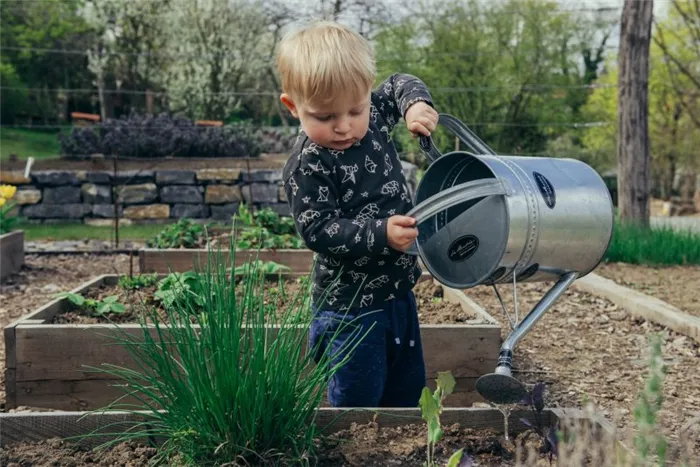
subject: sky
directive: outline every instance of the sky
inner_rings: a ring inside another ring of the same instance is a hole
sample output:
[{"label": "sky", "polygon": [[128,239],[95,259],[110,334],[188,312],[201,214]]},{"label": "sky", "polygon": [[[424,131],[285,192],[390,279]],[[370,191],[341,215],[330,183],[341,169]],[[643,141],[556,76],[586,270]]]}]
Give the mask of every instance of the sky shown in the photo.
[{"label": "sky", "polygon": [[[570,9],[575,10],[580,9],[593,10],[599,8],[609,8],[614,10],[609,13],[620,17],[625,0],[554,0],[562,5],[563,9]],[[670,0],[653,0],[654,4],[654,15],[658,18],[664,16],[670,4]],[[617,46],[619,42],[619,21],[617,27],[614,31],[608,43],[611,45]],[[398,15],[402,15],[400,4],[405,3],[406,0],[380,0],[386,3],[398,6],[396,12]],[[295,0],[301,4],[312,5],[318,5],[322,0]],[[502,1],[509,1],[507,0],[481,0],[487,3]],[[335,0],[325,0],[325,4],[332,4]],[[636,1],[650,1],[648,0],[633,0]],[[431,0],[422,0],[430,2]],[[432,0],[439,2],[440,0]]]}]

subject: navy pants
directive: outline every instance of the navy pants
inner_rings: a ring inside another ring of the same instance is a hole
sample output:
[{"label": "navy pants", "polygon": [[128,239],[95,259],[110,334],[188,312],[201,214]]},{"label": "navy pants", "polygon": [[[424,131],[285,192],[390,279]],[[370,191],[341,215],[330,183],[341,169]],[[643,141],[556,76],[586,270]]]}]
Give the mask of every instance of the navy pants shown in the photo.
[{"label": "navy pants", "polygon": [[327,311],[314,309],[315,315],[310,329],[309,344],[317,364],[327,351],[326,362],[333,365],[345,358],[349,358],[330,379],[328,387],[328,400],[333,407],[417,407],[422,390],[426,383],[426,376],[415,297],[410,290],[407,295],[372,306],[355,308],[348,311]]}]

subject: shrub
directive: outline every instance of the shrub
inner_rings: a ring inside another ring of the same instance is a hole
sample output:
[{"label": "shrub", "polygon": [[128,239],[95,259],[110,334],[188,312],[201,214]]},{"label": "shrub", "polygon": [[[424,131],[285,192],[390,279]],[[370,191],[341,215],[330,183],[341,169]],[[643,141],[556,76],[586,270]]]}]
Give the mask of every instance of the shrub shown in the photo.
[{"label": "shrub", "polygon": [[192,120],[179,116],[171,116],[164,113],[156,116],[133,113],[118,119],[109,119],[92,127],[74,128],[68,136],[59,136],[62,154],[67,158],[86,158],[93,154],[139,158],[190,157],[258,157],[261,152],[261,134],[248,124],[207,127],[197,126]]},{"label": "shrub", "polygon": [[295,127],[284,128],[280,127],[265,127],[260,129],[256,132],[261,142],[261,152],[268,153],[286,153],[290,152],[296,140],[299,128]]}]

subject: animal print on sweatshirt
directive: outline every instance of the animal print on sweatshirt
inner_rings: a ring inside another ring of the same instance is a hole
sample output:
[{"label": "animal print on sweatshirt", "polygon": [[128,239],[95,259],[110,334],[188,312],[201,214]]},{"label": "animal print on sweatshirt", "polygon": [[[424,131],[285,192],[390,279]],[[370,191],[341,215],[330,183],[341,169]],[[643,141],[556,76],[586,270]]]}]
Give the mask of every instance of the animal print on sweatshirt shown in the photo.
[{"label": "animal print on sweatshirt", "polygon": [[368,132],[363,139],[344,151],[328,149],[314,143],[301,131],[284,170],[284,187],[297,230],[309,248],[318,254],[313,274],[313,302],[325,309],[344,310],[360,306],[370,306],[403,295],[414,286],[421,273],[416,257],[392,249],[387,242],[387,220],[391,215],[406,214],[413,206],[413,201],[405,179],[400,161],[390,135],[391,131],[412,104],[420,100],[432,105],[431,97],[424,83],[416,77],[405,74],[394,74],[385,80],[371,95],[370,119]]}]

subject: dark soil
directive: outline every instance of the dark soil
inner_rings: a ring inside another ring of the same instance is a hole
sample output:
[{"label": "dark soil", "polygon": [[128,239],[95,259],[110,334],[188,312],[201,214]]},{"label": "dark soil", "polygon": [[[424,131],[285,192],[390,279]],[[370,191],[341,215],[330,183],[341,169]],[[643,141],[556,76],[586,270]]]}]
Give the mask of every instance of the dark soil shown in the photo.
[{"label": "dark soil", "polygon": [[417,284],[413,289],[416,299],[419,316],[419,321],[424,324],[451,324],[460,323],[475,319],[476,315],[464,311],[459,304],[443,299],[443,286],[435,285],[432,280],[426,280]]},{"label": "dark soil", "polygon": [[[394,428],[379,428],[374,424],[355,425],[349,429],[342,431],[323,441],[319,455],[320,463],[323,467],[342,466],[383,467],[387,466],[422,467],[426,460],[427,431],[425,425],[410,425]],[[456,424],[443,427],[443,436],[436,446],[434,457],[437,465],[445,465],[452,454],[461,449],[472,458],[475,466],[516,466],[516,449],[512,439],[505,440],[503,435],[491,430],[463,428]],[[518,436],[516,442],[535,448],[539,445],[537,438],[528,431]]]},{"label": "dark soil", "polygon": [[[151,286],[135,290],[126,290],[119,286],[99,286],[91,289],[83,295],[87,298],[103,301],[107,296],[115,295],[119,297],[118,302],[126,305],[127,311],[121,314],[111,313],[107,316],[97,316],[84,306],[55,316],[49,323],[57,324],[135,323],[144,310],[155,307],[159,310],[159,316],[162,321],[167,323],[168,319],[160,301],[154,300],[154,294],[158,286]],[[420,322],[426,324],[461,323],[476,317],[464,311],[460,305],[443,298],[443,288],[430,281],[423,281],[414,288],[417,302]],[[275,281],[267,282],[265,289],[265,306],[275,313],[287,310],[290,302],[296,297],[302,297],[303,293],[302,285],[295,279],[284,280],[284,294],[279,294],[279,284]]]},{"label": "dark soil", "polygon": [[[317,463],[318,467],[340,467],[345,466],[382,467],[391,466],[422,467],[426,459],[426,430],[424,425],[410,425],[394,428],[379,428],[372,423],[365,425],[355,425],[318,442]],[[155,449],[134,443],[122,443],[106,451],[95,452],[72,446],[57,439],[42,442],[18,444],[0,452],[0,465],[11,467],[28,466],[78,466],[89,465],[131,467],[145,466],[156,453]],[[539,438],[528,431],[521,434],[514,440],[505,440],[502,435],[490,430],[478,430],[463,428],[456,424],[443,427],[444,433],[435,450],[436,465],[445,465],[450,456],[459,449],[464,449],[464,455],[469,455],[477,466],[515,466],[518,458],[515,445],[523,446],[521,452],[527,453],[528,448],[538,449],[540,445]]]},{"label": "dark soil", "polygon": [[[158,286],[151,286],[133,290],[127,290],[119,286],[103,286],[93,288],[84,294],[85,297],[102,301],[108,296],[115,295],[119,297],[118,302],[126,305],[127,311],[123,313],[111,313],[107,316],[96,315],[84,306],[75,309],[55,316],[50,322],[54,324],[88,324],[111,323],[134,323],[139,322],[139,317],[149,310],[157,309],[160,323],[169,323],[168,315],[161,301],[153,298]],[[284,280],[284,294],[280,293],[278,282],[272,281],[268,282],[265,287],[264,306],[277,316],[282,312],[288,309],[288,303],[298,297],[302,297],[303,291],[303,285],[295,279]],[[243,291],[243,285],[239,282],[238,289]]]},{"label": "dark soil", "polygon": [[603,263],[596,269],[596,273],[621,285],[651,296],[666,302],[693,316],[700,317],[700,270],[699,266],[670,266],[658,267],[653,269],[645,266],[622,263]]},{"label": "dark soil", "polygon": [[52,439],[37,443],[23,443],[0,450],[0,465],[8,467],[52,467],[56,466],[69,467],[75,467],[87,465],[130,467],[146,466],[157,451],[153,448],[147,447],[134,443],[124,443],[107,450],[101,451],[82,449],[57,439]]}]

